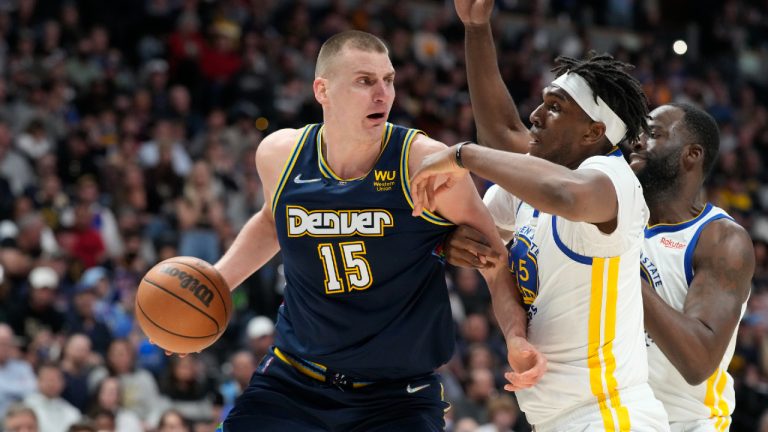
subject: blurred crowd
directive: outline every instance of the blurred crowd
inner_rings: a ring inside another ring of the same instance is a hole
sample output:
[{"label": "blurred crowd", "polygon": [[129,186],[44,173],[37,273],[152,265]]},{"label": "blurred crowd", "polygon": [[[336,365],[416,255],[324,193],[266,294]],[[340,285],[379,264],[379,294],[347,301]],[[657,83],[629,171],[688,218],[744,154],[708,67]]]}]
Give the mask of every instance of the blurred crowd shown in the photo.
[{"label": "blurred crowd", "polygon": [[[312,95],[314,61],[322,41],[338,31],[354,28],[376,33],[390,44],[398,94],[389,121],[421,129],[449,145],[475,136],[465,76],[462,27],[450,1],[226,0],[0,0],[0,418],[10,430],[36,418],[39,431],[214,431],[273,340],[274,320],[284,284],[279,256],[234,291],[235,314],[226,333],[214,346],[198,355],[167,357],[141,334],[133,315],[135,292],[142,275],[158,261],[181,254],[216,261],[263,201],[253,156],[263,136],[275,130],[321,121],[321,112]],[[637,65],[633,72],[643,84],[652,106],[683,100],[702,106],[718,120],[721,130],[721,156],[706,190],[708,199],[727,210],[752,233],[757,261],[753,290],[739,332],[736,353],[730,369],[736,380],[737,407],[731,431],[768,431],[768,170],[768,12],[765,0],[662,2],[658,0],[497,0],[496,30],[500,68],[524,118],[539,103],[541,87],[553,78],[549,70],[556,55],[582,56],[593,47]],[[506,353],[489,308],[489,294],[475,270],[449,268],[449,285],[458,337],[455,357],[440,370],[452,409],[446,414],[449,432],[530,431],[512,395],[502,390]],[[688,51],[682,56],[671,51],[674,40],[686,40]],[[477,178],[480,193],[489,185]]]}]

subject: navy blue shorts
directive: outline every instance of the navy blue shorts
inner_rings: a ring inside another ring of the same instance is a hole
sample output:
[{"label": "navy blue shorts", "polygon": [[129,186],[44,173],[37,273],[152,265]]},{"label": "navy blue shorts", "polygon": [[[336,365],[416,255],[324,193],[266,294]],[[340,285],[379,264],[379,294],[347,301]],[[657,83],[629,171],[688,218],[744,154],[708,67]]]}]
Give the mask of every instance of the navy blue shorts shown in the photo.
[{"label": "navy blue shorts", "polygon": [[263,359],[253,376],[248,387],[238,399],[223,425],[223,432],[318,432],[322,431],[343,432],[427,432],[444,430],[444,412],[450,405],[443,400],[442,385],[434,373],[410,380],[380,382],[353,389],[342,389],[313,378],[276,356],[274,350]]}]

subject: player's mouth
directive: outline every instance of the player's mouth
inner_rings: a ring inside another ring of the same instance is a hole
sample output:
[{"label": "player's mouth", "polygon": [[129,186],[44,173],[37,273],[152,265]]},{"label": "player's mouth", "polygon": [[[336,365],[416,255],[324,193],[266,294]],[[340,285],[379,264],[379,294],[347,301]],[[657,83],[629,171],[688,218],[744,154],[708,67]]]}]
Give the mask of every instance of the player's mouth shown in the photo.
[{"label": "player's mouth", "polygon": [[647,161],[647,158],[645,154],[642,154],[634,152],[629,155],[629,164],[632,169],[636,172],[644,167]]},{"label": "player's mouth", "polygon": [[378,113],[373,113],[368,115],[367,118],[374,121],[378,121],[384,119],[386,115],[386,113],[384,112],[376,112]]},{"label": "player's mouth", "polygon": [[529,144],[531,145],[535,145],[540,143],[540,138],[538,133],[534,131],[533,127],[532,129],[529,130],[530,139]]}]

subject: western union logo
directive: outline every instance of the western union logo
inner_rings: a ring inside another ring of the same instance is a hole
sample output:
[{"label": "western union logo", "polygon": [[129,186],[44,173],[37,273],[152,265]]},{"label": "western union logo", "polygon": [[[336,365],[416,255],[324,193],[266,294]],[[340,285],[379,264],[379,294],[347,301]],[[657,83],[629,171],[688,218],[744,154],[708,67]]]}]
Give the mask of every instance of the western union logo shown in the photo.
[{"label": "western union logo", "polygon": [[374,180],[373,184],[375,192],[386,192],[392,190],[396,183],[395,179],[397,178],[397,171],[393,170],[389,171],[383,170],[374,170]]},{"label": "western union logo", "polygon": [[374,170],[375,181],[378,182],[393,181],[396,179],[397,173],[395,170],[390,171]]},{"label": "western union logo", "polygon": [[315,237],[326,237],[367,236],[378,237],[383,236],[385,227],[393,227],[393,217],[388,211],[381,209],[349,210],[318,210],[310,211],[298,206],[286,206],[287,228],[289,237],[300,237],[304,235],[309,235]]}]

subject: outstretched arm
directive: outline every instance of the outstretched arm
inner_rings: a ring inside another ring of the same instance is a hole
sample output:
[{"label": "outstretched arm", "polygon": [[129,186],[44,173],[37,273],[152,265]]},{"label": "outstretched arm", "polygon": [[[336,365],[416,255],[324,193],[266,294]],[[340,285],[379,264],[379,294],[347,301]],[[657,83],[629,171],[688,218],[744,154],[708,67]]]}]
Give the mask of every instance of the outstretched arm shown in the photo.
[{"label": "outstretched arm", "polygon": [[685,299],[683,312],[670,307],[647,283],[643,287],[644,312],[646,329],[661,350],[691,386],[700,384],[712,375],[722,360],[730,340],[739,322],[742,306],[749,294],[755,261],[751,240],[745,230],[734,222],[724,219],[711,222],[702,232],[694,254],[694,275]]},{"label": "outstretched arm", "polygon": [[[509,353],[509,362],[514,371],[506,377],[510,382],[505,388],[511,391],[532,386],[546,370],[546,359],[526,341],[527,325],[527,317],[514,279],[507,268],[505,259],[500,259],[495,266],[483,270],[482,274],[486,280],[492,295],[492,306],[500,328],[505,337]],[[490,214],[480,198],[469,176],[465,172],[449,192],[436,199],[435,211],[445,218],[458,225],[468,225],[487,239],[490,248],[497,256],[507,256],[507,251],[497,232]],[[443,144],[420,135],[413,146],[410,160],[412,169],[419,166],[419,162],[428,155],[446,148]]]},{"label": "outstretched arm", "polygon": [[[465,169],[457,166],[457,146],[449,148],[425,158],[419,171],[414,174],[413,184],[415,209],[414,214],[422,212],[421,205],[431,210],[435,197],[453,186],[452,181],[455,177],[463,175],[469,170],[482,177],[495,183],[516,197],[545,213],[554,214],[573,221],[600,224],[616,220],[618,209],[618,201],[615,188],[609,177],[601,171],[589,169],[572,170],[537,157],[484,148],[478,145],[468,144],[461,147],[461,159]],[[435,175],[449,175],[446,185],[435,188],[431,180]]]},{"label": "outstretched arm", "polygon": [[498,65],[497,55],[491,30],[490,19],[494,4],[493,0],[454,0],[456,10],[465,28],[465,49],[467,76],[471,102],[477,130],[479,143],[493,148],[522,153],[527,152],[530,137],[527,129],[521,120],[515,104],[502,78]]}]

